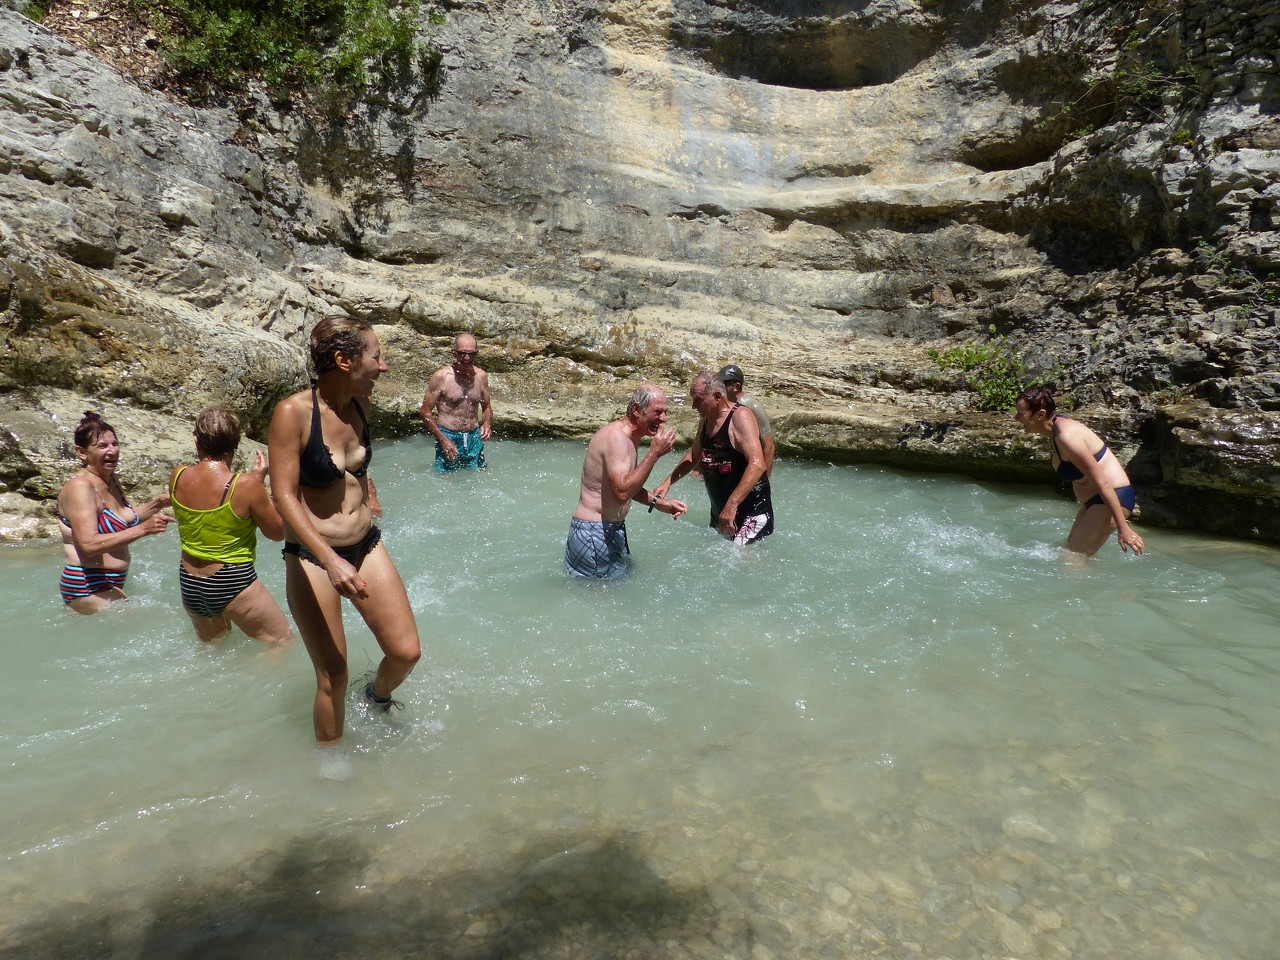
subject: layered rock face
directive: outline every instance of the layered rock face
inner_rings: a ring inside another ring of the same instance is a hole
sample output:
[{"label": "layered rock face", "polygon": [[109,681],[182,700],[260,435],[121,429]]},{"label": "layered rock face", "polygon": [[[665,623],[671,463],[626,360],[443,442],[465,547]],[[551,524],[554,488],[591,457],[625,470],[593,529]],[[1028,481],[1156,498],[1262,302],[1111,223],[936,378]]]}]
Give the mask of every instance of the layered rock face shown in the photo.
[{"label": "layered rock face", "polygon": [[927,352],[999,333],[1035,374],[1049,377],[1130,467],[1146,520],[1280,542],[1280,471],[1277,464],[1280,145],[1280,2],[1097,5],[656,0],[472,0],[447,7],[442,85],[424,112],[391,98],[327,127],[268,107],[195,110],[140,87],[43,28],[0,9],[0,391],[0,475],[12,533],[45,531],[48,498],[73,466],[69,436],[82,406],[103,409],[119,428],[134,481],[153,484],[183,449],[194,413],[215,401],[232,404],[261,438],[273,403],[305,382],[305,330],[321,313],[338,308],[375,321],[391,368],[374,399],[382,432],[414,433],[424,383],[461,329],[480,337],[500,435],[587,436],[645,379],[681,396],[696,369],[736,361],[773,414],[781,454],[1030,480],[1048,478],[1047,451],[1019,434],[1008,412],[981,413],[969,380],[932,362]]}]

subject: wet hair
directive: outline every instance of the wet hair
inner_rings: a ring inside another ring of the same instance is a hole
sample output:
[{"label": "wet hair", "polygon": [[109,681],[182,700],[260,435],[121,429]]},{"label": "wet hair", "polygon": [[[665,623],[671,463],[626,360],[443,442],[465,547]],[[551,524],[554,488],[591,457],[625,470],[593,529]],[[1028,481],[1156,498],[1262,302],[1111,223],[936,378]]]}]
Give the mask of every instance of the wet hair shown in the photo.
[{"label": "wet hair", "polygon": [[313,328],[309,340],[310,354],[313,371],[317,375],[336,369],[336,354],[340,352],[351,358],[359,358],[365,350],[364,333],[373,329],[372,324],[365,320],[338,314],[324,316]]},{"label": "wet hair", "polygon": [[637,413],[642,414],[646,413],[653,400],[663,392],[653,384],[642,384],[633,394],[627,408],[627,414]]},{"label": "wet hair", "polygon": [[93,411],[86,411],[74,433],[74,445],[79,448],[86,449],[98,440],[100,436],[106,433],[116,433],[113,427],[101,418],[99,414]]},{"label": "wet hair", "polygon": [[713,395],[717,391],[727,399],[728,395],[726,385],[717,372],[710,369],[704,369],[696,375],[691,384],[690,392],[700,386],[705,391]]},{"label": "wet hair", "polygon": [[1056,405],[1053,393],[1046,387],[1032,387],[1023,391],[1017,399],[1025,403],[1029,413],[1035,413],[1043,409],[1049,416],[1053,416],[1056,410]]},{"label": "wet hair", "polygon": [[220,406],[205,410],[197,416],[195,427],[195,440],[198,452],[202,455],[222,459],[234,454],[238,448],[241,438],[240,421],[234,412],[225,406]]}]

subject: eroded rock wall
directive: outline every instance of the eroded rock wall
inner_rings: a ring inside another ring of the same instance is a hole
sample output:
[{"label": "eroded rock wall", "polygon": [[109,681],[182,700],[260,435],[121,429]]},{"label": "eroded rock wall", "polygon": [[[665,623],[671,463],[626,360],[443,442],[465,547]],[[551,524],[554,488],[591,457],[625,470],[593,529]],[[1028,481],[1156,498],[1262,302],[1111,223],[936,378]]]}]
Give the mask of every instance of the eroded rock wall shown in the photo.
[{"label": "eroded rock wall", "polygon": [[0,9],[0,388],[8,392],[1,468],[11,510],[48,495],[70,466],[67,422],[44,419],[66,453],[58,465],[36,427],[45,390],[171,417],[180,437],[196,410],[229,401],[260,435],[273,403],[305,381],[302,345],[308,324],[328,308],[344,309],[376,321],[391,368],[374,399],[382,431],[413,432],[423,384],[457,330],[475,331],[491,371],[499,432],[586,436],[645,378],[680,394],[694,369],[736,360],[775,415],[782,453],[1031,480],[1047,476],[1046,453],[1017,434],[1008,415],[980,413],[962,375],[939,371],[926,352],[999,329],[1038,372],[1050,372],[1131,466],[1148,520],[1280,541],[1280,484],[1271,427],[1280,410],[1276,341],[1280,151],[1280,3],[1110,4],[1106,19],[1073,4],[861,3],[474,0],[450,4],[442,34],[444,84],[424,114],[381,102],[333,127],[258,105],[197,111],[133,83],[44,29]]}]

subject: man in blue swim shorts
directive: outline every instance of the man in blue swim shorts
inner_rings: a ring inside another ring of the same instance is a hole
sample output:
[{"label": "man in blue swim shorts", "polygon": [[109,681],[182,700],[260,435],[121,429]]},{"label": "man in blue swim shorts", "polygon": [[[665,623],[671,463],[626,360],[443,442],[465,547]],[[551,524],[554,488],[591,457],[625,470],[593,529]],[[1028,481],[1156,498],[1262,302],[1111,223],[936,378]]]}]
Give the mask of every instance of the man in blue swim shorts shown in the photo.
[{"label": "man in blue swim shorts", "polygon": [[455,338],[452,363],[437,370],[430,378],[419,413],[427,429],[436,440],[435,470],[442,473],[462,469],[481,469],[485,467],[484,444],[490,438],[492,413],[487,372],[475,364],[478,348],[476,340],[470,333],[462,333]]},{"label": "man in blue swim shorts", "polygon": [[[665,394],[654,385],[644,384],[634,392],[624,417],[603,426],[590,440],[582,469],[579,501],[572,518],[565,553],[566,568],[572,576],[593,579],[611,579],[625,574],[631,566],[624,521],[633,501],[679,518],[688,508],[682,501],[652,496],[643,486],[659,459],[674,449],[675,430],[664,426],[669,408]],[[646,455],[637,462],[639,442],[644,437],[651,438]]]}]

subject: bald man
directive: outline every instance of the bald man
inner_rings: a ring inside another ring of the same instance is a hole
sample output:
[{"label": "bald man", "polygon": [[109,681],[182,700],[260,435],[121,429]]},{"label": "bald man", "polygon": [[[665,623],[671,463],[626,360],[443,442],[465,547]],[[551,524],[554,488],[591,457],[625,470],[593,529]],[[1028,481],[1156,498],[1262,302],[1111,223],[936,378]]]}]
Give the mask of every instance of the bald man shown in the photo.
[{"label": "bald man", "polygon": [[481,469],[485,467],[484,442],[490,438],[492,413],[487,373],[475,364],[478,348],[476,339],[470,333],[461,333],[455,339],[452,363],[437,370],[430,378],[419,413],[427,429],[436,440],[435,470],[442,473],[462,469]]}]

